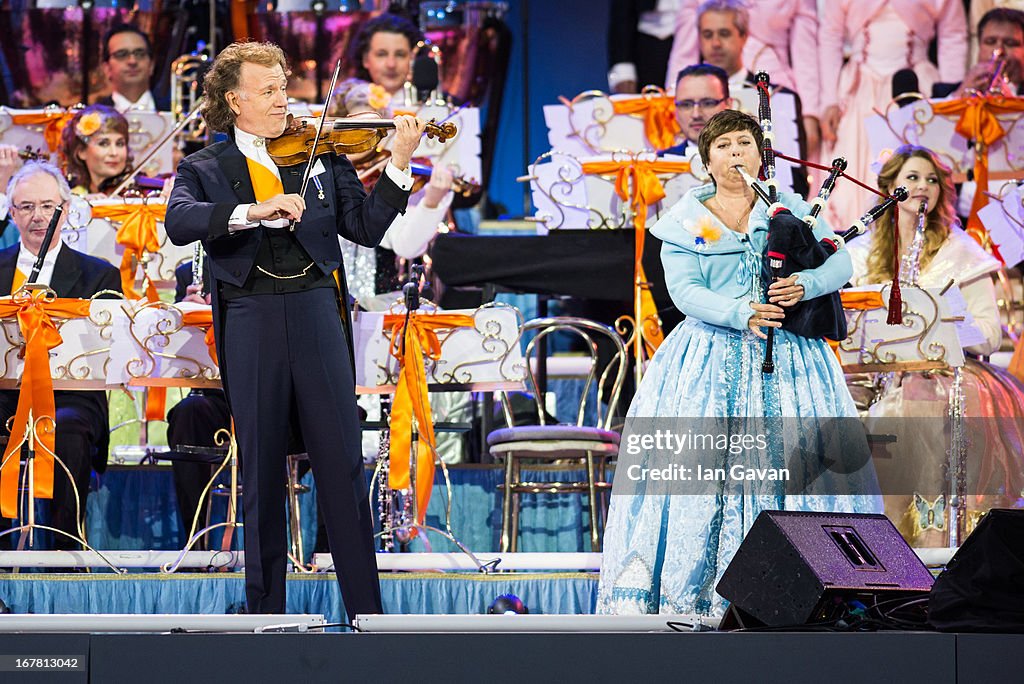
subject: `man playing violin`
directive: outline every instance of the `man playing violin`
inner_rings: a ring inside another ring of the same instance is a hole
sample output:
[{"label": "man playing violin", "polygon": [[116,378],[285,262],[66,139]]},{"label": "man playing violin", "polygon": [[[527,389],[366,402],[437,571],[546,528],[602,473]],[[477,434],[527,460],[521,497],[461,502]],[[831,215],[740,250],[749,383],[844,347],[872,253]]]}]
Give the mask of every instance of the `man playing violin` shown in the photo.
[{"label": "man playing violin", "polygon": [[201,112],[208,126],[232,137],[183,159],[168,205],[165,227],[171,240],[179,246],[202,240],[209,265],[215,333],[222,377],[240,451],[244,497],[247,604],[251,613],[284,612],[286,559],[285,468],[289,424],[293,417],[307,448],[348,617],[382,610],[372,536],[372,523],[362,465],[352,363],[338,293],[345,281],[338,236],[369,246],[377,245],[393,219],[405,210],[412,179],[407,168],[425,125],[413,117],[397,116],[391,162],[370,194],[365,194],[352,166],[345,157],[327,153],[314,159],[306,195],[298,195],[306,164],[279,168],[267,153],[266,140],[278,137],[287,129],[287,70],[284,53],[271,43],[235,43],[222,50],[204,80],[206,99]]}]

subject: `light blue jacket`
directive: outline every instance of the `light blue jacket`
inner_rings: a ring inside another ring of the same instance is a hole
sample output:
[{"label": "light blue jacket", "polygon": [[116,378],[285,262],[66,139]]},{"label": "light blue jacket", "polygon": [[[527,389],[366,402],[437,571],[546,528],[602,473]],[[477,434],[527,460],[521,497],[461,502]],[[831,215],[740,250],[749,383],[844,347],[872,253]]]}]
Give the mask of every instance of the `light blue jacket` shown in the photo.
[{"label": "light blue jacket", "polygon": [[[748,234],[736,233],[725,226],[701,203],[715,193],[714,185],[709,184],[692,189],[656,223],[650,232],[663,241],[662,258],[668,291],[677,308],[686,315],[710,324],[745,330],[753,312],[749,305],[752,300],[763,301],[759,279],[761,259],[766,246],[768,222],[765,203],[759,201],[750,215]],[[852,261],[843,248],[819,267],[798,273],[797,282],[805,287],[805,300],[838,291],[852,276]],[[801,219],[809,213],[811,207],[795,194],[780,192],[780,202]],[[721,231],[721,237],[716,240],[698,240],[697,224],[709,220]],[[819,239],[833,236],[831,228],[820,218],[814,233]]]}]

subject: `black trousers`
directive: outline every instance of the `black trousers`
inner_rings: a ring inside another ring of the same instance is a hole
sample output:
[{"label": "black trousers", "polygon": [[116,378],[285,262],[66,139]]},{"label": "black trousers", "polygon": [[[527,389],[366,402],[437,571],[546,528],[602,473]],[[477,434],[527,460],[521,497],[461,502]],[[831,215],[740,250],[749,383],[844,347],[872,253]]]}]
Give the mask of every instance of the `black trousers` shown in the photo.
[{"label": "black trousers", "polygon": [[286,456],[288,448],[290,416],[296,416],[317,484],[318,500],[334,560],[343,601],[350,620],[357,614],[382,612],[372,531],[372,522],[363,473],[360,433],[352,370],[335,292],[326,287],[294,293],[246,296],[224,302],[223,343],[227,392],[240,452],[243,487],[246,593],[249,613],[277,613],[285,611],[286,537]]},{"label": "black trousers", "polygon": [[[212,447],[216,445],[215,436],[218,430],[230,428],[230,415],[224,394],[216,389],[190,393],[171,409],[167,415],[168,426],[167,430],[168,442],[172,451],[183,445]],[[201,494],[209,481],[216,466],[204,463],[175,460],[172,465],[176,496],[184,534],[188,533],[196,512],[200,505]],[[207,548],[207,538],[203,536],[195,546],[198,550]],[[199,530],[210,523],[204,513],[200,518]]]},{"label": "black trousers", "polygon": [[[55,452],[70,473],[71,479],[59,463],[55,463],[53,497],[50,507],[50,520],[40,522],[78,537],[78,522],[84,523],[93,459],[101,437],[101,430],[106,430],[106,425],[100,425],[91,411],[75,405],[63,405],[58,395],[56,410]],[[4,424],[16,412],[17,398],[4,395],[0,397],[0,424]],[[53,548],[59,550],[79,550],[82,546],[64,535],[54,534]],[[0,538],[0,548],[12,548],[10,535]],[[0,527],[8,530],[12,523],[6,519],[0,519]]]}]

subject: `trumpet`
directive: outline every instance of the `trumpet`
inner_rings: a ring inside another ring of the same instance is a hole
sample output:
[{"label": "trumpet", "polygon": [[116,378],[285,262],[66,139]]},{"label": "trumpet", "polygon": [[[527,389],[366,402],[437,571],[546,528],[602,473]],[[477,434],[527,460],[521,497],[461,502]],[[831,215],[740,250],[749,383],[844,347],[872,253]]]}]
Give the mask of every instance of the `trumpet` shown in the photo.
[{"label": "trumpet", "polygon": [[[176,123],[181,123],[183,119],[195,110],[200,98],[201,78],[209,65],[209,56],[205,53],[181,55],[171,63],[171,71],[170,104]],[[182,132],[181,142],[209,144],[210,134],[201,118],[196,118],[191,121]]]},{"label": "trumpet", "polygon": [[998,48],[992,52],[993,75],[985,92],[990,93],[999,93],[1003,92],[1003,86],[1008,82],[1004,74],[1007,61],[1006,53],[1000,48]]}]

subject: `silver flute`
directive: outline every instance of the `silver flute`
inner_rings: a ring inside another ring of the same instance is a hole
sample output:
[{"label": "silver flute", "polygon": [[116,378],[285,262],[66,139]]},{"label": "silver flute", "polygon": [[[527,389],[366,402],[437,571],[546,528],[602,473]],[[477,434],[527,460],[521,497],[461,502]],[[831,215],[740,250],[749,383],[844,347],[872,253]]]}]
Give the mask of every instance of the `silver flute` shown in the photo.
[{"label": "silver flute", "polygon": [[927,200],[922,200],[918,210],[917,224],[910,248],[901,260],[900,266],[899,281],[901,286],[918,287],[920,274],[921,258],[923,251],[927,209]]},{"label": "silver flute", "polygon": [[192,264],[192,285],[197,288],[200,293],[202,291],[203,281],[204,251],[201,242],[195,242]]}]

